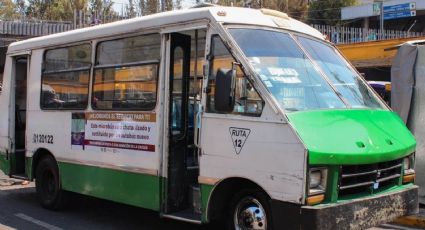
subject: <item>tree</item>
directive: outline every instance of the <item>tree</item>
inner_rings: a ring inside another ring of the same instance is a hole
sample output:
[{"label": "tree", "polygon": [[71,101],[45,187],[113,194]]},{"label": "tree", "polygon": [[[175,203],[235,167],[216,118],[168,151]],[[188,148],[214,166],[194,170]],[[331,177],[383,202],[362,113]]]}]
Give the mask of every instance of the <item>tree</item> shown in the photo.
[{"label": "tree", "polygon": [[[181,7],[181,0],[138,0],[138,5],[137,3],[138,11],[139,11],[141,15],[147,15],[156,13],[161,11],[161,9],[164,9],[164,11],[169,11],[182,8]],[[160,3],[164,3],[163,7]]]},{"label": "tree", "polygon": [[88,6],[88,0],[69,0],[70,3],[72,7],[72,9],[79,10],[86,10]]},{"label": "tree", "polygon": [[153,14],[159,12],[159,7],[160,5],[158,0],[139,0],[139,4],[138,5],[142,16],[143,15],[148,15]]},{"label": "tree", "polygon": [[112,13],[113,11],[113,4],[114,4],[112,0],[90,0],[89,5],[89,10],[98,14],[99,15],[108,15]]},{"label": "tree", "polygon": [[341,21],[341,7],[351,6],[357,4],[357,0],[321,0],[319,1],[313,1],[310,3],[309,10],[308,19],[309,23],[316,24],[339,25]]},{"label": "tree", "polygon": [[128,0],[128,5],[126,7],[126,15],[130,18],[131,18],[135,17],[137,13],[136,14],[136,9],[134,0]]},{"label": "tree", "polygon": [[28,0],[27,15],[31,18],[42,20],[70,21],[73,19],[73,12],[72,8],[71,1],[63,0]]},{"label": "tree", "polygon": [[19,15],[22,21],[23,20],[25,19],[26,9],[26,5],[25,0],[16,0],[15,4],[16,10],[16,11]]},{"label": "tree", "polygon": [[89,3],[89,11],[91,12],[92,16],[92,23],[95,24],[101,23],[106,21],[107,18],[112,18],[116,16],[116,12],[113,9],[113,4],[114,4],[112,0],[90,0]]},{"label": "tree", "polygon": [[11,1],[13,0],[0,0],[0,19],[5,20],[11,20],[19,18],[19,15],[16,9],[18,9],[17,8],[14,2]]}]

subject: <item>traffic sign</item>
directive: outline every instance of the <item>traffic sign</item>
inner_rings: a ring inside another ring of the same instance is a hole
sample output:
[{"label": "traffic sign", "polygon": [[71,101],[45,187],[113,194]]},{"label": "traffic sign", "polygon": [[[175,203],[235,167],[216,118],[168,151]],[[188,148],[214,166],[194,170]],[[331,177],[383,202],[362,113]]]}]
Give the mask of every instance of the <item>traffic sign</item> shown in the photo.
[{"label": "traffic sign", "polygon": [[384,13],[384,20],[396,19],[399,18],[412,17],[416,16],[416,10],[411,10],[413,11],[403,11],[387,13]]},{"label": "traffic sign", "polygon": [[408,3],[400,4],[396,5],[384,6],[384,14],[387,13],[394,12],[405,11],[409,11],[416,10],[416,3],[414,2],[410,3]]},{"label": "traffic sign", "polygon": [[384,20],[396,19],[399,18],[411,17],[416,16],[416,3],[412,2],[413,3],[407,3],[395,5],[385,6],[383,7],[384,13]]}]

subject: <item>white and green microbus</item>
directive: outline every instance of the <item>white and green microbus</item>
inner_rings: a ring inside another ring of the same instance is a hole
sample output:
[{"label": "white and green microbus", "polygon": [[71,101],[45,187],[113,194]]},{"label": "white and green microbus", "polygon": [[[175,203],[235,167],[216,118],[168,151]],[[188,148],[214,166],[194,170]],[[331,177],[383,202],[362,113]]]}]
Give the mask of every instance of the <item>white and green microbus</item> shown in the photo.
[{"label": "white and green microbus", "polygon": [[223,221],[227,229],[362,229],[383,223],[418,210],[414,165],[415,140],[398,117],[384,104],[356,71],[318,31],[278,11],[214,6],[162,13],[13,43],[7,51],[0,98],[0,168],[11,177],[35,180],[38,198],[43,206],[50,209],[60,209],[65,202],[69,191],[158,211],[162,217],[197,223]]}]

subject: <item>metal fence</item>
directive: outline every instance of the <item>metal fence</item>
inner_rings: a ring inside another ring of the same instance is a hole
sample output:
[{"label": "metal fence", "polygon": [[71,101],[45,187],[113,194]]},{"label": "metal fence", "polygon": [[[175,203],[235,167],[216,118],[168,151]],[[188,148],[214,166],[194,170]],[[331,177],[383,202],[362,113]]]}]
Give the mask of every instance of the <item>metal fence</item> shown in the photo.
[{"label": "metal fence", "polygon": [[[376,29],[370,29],[347,27],[342,27],[323,25],[311,25],[327,36],[329,40],[337,44],[344,44],[389,39],[425,36],[425,33],[421,32],[414,32],[390,30],[381,31]],[[28,21],[24,22],[14,21],[0,21],[0,35],[16,36],[23,37],[34,37],[57,33],[71,30],[77,27],[86,27],[92,25],[86,24],[76,26],[71,22],[34,22]],[[107,22],[106,19],[103,23]]]},{"label": "metal fence", "polygon": [[73,24],[69,22],[28,22],[6,21],[0,21],[0,35],[5,35],[29,37],[33,37],[40,36],[57,33],[66,31],[71,30],[74,28]]},{"label": "metal fence", "polygon": [[338,44],[345,44],[362,42],[391,39],[402,38],[425,36],[425,33],[421,32],[398,31],[396,30],[387,30],[381,31],[377,29],[370,29],[347,27],[341,27],[325,25],[311,25],[322,33],[326,35],[331,42]]}]

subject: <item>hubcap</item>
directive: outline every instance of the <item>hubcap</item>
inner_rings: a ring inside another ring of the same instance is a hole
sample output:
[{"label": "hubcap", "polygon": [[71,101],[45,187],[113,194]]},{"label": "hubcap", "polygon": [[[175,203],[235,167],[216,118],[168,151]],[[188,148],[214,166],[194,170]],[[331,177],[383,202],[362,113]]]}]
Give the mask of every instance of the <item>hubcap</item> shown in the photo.
[{"label": "hubcap", "polygon": [[246,197],[241,199],[237,205],[235,210],[234,217],[234,224],[236,230],[267,230],[267,223],[266,214],[263,207],[259,201],[255,198],[251,197]]}]

